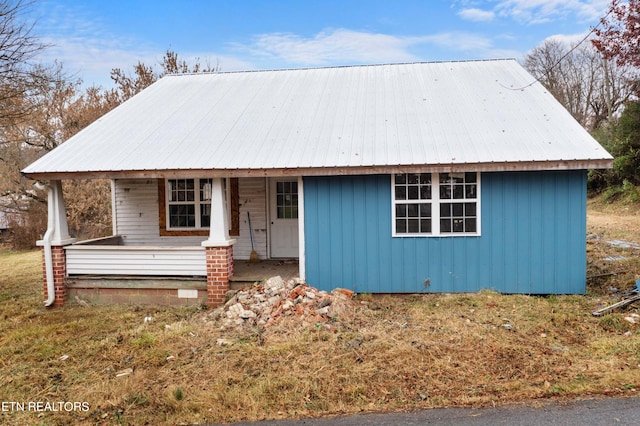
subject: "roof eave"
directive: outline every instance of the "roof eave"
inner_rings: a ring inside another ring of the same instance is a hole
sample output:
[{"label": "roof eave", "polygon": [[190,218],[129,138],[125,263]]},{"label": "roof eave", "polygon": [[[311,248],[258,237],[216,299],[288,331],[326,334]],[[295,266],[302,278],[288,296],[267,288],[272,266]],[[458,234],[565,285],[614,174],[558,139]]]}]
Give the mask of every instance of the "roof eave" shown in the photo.
[{"label": "roof eave", "polygon": [[612,168],[613,158],[597,159],[546,161],[497,162],[477,163],[435,164],[390,165],[362,166],[312,167],[288,168],[228,169],[178,169],[156,170],[109,170],[87,171],[41,172],[22,172],[25,177],[36,180],[98,179],[141,178],[166,178],[179,177],[183,178],[208,176],[213,177],[262,177],[356,175],[387,174],[425,172],[461,172],[466,171],[489,172],[520,171],[607,169]]}]

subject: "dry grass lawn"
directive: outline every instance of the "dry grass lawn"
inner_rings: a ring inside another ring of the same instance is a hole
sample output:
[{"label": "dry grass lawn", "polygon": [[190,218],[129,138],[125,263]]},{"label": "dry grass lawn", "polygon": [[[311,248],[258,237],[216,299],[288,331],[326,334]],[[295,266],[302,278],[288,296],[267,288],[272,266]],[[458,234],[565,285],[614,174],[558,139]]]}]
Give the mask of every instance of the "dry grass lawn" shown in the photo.
[{"label": "dry grass lawn", "polygon": [[[598,202],[589,202],[589,287],[587,296],[547,296],[501,295],[490,291],[459,295],[359,296],[356,309],[347,311],[333,320],[333,331],[291,320],[266,329],[249,329],[238,332],[222,332],[206,310],[192,308],[136,307],[84,307],[69,303],[62,309],[43,309],[39,252],[0,252],[0,403],[0,424],[183,424],[321,416],[368,411],[387,411],[452,406],[491,406],[501,404],[610,395],[633,396],[640,385],[640,326],[624,319],[637,310],[635,306],[601,317],[592,317],[591,310],[612,303],[640,277],[640,250],[608,244],[613,239],[640,243],[640,221],[636,206],[608,207]],[[60,411],[28,411],[28,403],[51,404]],[[66,411],[63,402],[85,403],[76,410]],[[221,346],[216,343],[222,337],[232,344]],[[118,373],[129,369],[133,372],[118,378]],[[24,412],[12,402],[25,403]]]}]

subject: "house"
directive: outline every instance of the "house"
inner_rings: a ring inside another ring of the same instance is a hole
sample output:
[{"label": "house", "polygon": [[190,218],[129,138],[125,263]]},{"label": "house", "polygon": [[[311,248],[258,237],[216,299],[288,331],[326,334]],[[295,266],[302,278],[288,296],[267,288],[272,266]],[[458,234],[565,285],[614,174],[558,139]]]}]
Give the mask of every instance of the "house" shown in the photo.
[{"label": "house", "polygon": [[[546,294],[585,293],[586,274],[586,170],[612,167],[612,157],[577,123],[552,95],[514,60],[454,62],[418,63],[166,76],[97,121],[25,169],[22,174],[49,185],[49,227],[43,241],[47,305],[63,303],[67,290],[85,280],[85,290],[118,296],[165,294],[167,303],[207,301],[211,305],[222,303],[236,263],[249,258],[253,246],[262,259],[299,258],[299,275],[315,287],[328,290],[339,286],[366,293],[470,292],[486,288],[507,293]],[[112,181],[113,237],[79,243],[68,235],[61,183],[62,179],[108,178]]]},{"label": "house", "polygon": [[24,223],[23,214],[28,207],[28,200],[24,197],[17,197],[9,195],[0,196],[0,238],[10,233],[11,227],[19,226]]},{"label": "house", "polygon": [[1,203],[0,206],[0,237],[3,236],[8,233],[10,226],[10,221],[7,214],[4,210],[4,209]]}]

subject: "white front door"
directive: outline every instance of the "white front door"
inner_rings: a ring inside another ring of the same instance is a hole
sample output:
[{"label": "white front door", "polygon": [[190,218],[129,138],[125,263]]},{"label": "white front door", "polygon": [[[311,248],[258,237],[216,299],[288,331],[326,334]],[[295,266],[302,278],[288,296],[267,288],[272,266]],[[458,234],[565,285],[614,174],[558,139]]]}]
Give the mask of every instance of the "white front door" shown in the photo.
[{"label": "white front door", "polygon": [[299,257],[298,216],[298,184],[297,179],[271,179],[270,184],[270,237],[271,257],[276,258],[295,258]]}]

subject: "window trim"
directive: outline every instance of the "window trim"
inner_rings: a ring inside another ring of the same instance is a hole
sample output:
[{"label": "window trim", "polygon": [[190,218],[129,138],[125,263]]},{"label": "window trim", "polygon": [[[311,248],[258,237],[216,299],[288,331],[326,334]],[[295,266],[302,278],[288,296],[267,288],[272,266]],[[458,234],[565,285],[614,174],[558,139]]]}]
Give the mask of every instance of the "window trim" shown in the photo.
[{"label": "window trim", "polygon": [[[411,204],[431,204],[431,233],[396,233],[396,204],[408,204],[402,200],[395,200],[395,176],[402,173],[390,174],[391,200],[391,225],[392,237],[404,238],[407,237],[411,238],[420,237],[426,238],[457,237],[481,237],[481,172],[461,172],[462,173],[476,173],[476,196],[472,199],[440,199],[440,173],[457,173],[455,172],[421,172],[431,174],[431,199],[427,200],[412,200]],[[440,207],[442,203],[450,203],[448,202],[458,203],[471,202],[475,202],[476,206],[476,232],[440,232]],[[403,173],[406,175],[414,173]]]},{"label": "window trim", "polygon": [[[210,228],[171,228],[167,226],[168,221],[167,184],[168,179],[181,179],[179,178],[157,178],[158,190],[158,210],[159,232],[160,236],[209,236]],[[229,206],[230,212],[230,225],[229,236],[239,236],[239,197],[238,178],[230,178],[227,187],[228,196],[231,201]],[[206,177],[194,179],[207,179]]]}]

